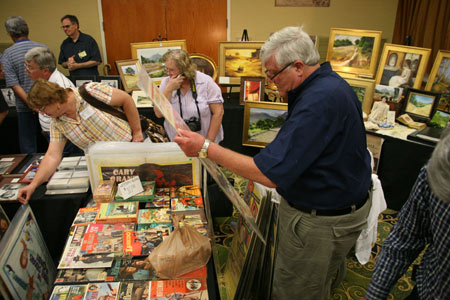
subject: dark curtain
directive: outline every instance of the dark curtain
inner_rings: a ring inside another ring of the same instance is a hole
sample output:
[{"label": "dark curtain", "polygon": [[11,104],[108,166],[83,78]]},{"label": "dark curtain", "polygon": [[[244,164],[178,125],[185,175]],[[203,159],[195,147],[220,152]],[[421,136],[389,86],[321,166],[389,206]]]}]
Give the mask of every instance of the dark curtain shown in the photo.
[{"label": "dark curtain", "polygon": [[439,50],[450,50],[450,0],[398,0],[398,5],[395,25],[392,43],[394,44],[407,45],[432,49],[430,60],[426,73],[428,74],[434,62],[436,55]]}]

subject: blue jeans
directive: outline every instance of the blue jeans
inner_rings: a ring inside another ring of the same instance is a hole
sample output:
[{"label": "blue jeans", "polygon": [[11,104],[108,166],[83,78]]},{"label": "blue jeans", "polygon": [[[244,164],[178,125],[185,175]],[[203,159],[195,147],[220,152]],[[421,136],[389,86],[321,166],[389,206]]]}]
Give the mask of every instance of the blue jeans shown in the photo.
[{"label": "blue jeans", "polygon": [[38,117],[37,113],[31,112],[17,112],[18,123],[19,145],[21,153],[37,153],[37,142],[38,128],[40,128]]}]

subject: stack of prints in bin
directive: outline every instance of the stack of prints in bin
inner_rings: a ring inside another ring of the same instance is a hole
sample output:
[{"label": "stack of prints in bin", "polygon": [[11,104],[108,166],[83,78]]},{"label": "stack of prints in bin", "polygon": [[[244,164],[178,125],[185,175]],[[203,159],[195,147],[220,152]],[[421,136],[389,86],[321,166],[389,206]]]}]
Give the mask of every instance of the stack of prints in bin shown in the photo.
[{"label": "stack of prints in bin", "polygon": [[50,295],[56,274],[56,270],[53,262],[33,213],[29,205],[22,205],[17,211],[0,243],[0,277],[3,284],[0,287],[0,298],[7,299],[47,299]]},{"label": "stack of prints in bin", "polygon": [[117,187],[117,183],[113,180],[100,180],[98,184],[93,193],[93,198],[96,205],[100,205],[102,203],[106,203],[113,202],[116,193]]},{"label": "stack of prints in bin", "polygon": [[115,201],[121,202],[122,201],[133,201],[146,202],[153,201],[155,193],[155,181],[141,181],[144,191],[141,192],[137,194],[126,199],[123,198],[120,193],[120,189],[116,194],[115,197]]},{"label": "stack of prints in bin", "polygon": [[207,289],[206,280],[204,279],[191,279],[187,280],[173,280],[155,281],[151,281],[149,285],[149,300],[189,299],[208,300],[209,298]]},{"label": "stack of prints in bin", "polygon": [[[231,245],[224,276],[227,287],[227,296],[231,299],[244,299],[250,295],[260,295],[258,299],[270,299],[270,290],[268,294],[266,289],[270,289],[271,284],[267,282],[260,282],[264,277],[260,270],[263,269],[271,269],[263,267],[267,264],[266,257],[270,252],[270,244],[264,245],[248,227],[244,219],[240,217]],[[271,219],[274,204],[271,201],[271,192],[260,185],[249,181],[244,196],[244,200],[249,207],[254,219],[266,241],[268,236],[272,218]]]},{"label": "stack of prints in bin", "polygon": [[71,170],[86,170],[87,172],[87,164],[86,157],[84,156],[75,156],[71,157],[63,157],[58,167],[58,171]]},{"label": "stack of prints in bin", "polygon": [[69,285],[55,286],[51,295],[49,299],[52,300],[73,299],[83,299],[86,293],[88,285],[87,284],[83,284],[81,285]]},{"label": "stack of prints in bin", "polygon": [[137,223],[138,220],[139,202],[134,201],[132,202],[119,202],[101,203],[98,214],[96,219],[96,223]]},{"label": "stack of prints in bin", "polygon": [[115,223],[113,224],[89,224],[87,229],[84,235],[80,251],[83,255],[88,254],[108,254],[113,253],[116,257],[120,257],[124,255],[123,246],[123,238],[124,232],[129,231],[134,231],[135,227],[135,223]]},{"label": "stack of prints in bin", "polygon": [[89,175],[87,170],[65,170],[55,172],[50,180],[47,184],[47,188],[46,195],[67,194],[82,193],[86,193],[89,188]]},{"label": "stack of prints in bin", "polygon": [[171,194],[175,195],[175,189],[174,187],[172,188],[155,188],[155,196],[153,200],[153,201],[146,203],[145,208],[169,208],[170,210],[170,204]]},{"label": "stack of prints in bin", "polygon": [[27,184],[23,183],[19,183],[19,178],[10,177],[6,177],[0,180],[0,202],[4,202],[17,201],[18,191],[21,188],[26,186]]},{"label": "stack of prints in bin", "polygon": [[110,300],[119,299],[118,294],[120,286],[120,282],[103,282],[101,283],[89,283],[87,287],[87,290],[85,296],[82,300],[103,300],[107,299]]}]

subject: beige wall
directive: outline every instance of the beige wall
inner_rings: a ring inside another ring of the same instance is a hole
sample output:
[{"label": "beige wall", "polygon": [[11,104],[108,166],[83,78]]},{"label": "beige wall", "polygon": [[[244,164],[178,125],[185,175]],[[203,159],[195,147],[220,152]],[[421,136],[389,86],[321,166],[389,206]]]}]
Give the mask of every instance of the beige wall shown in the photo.
[{"label": "beige wall", "polygon": [[[275,0],[229,0],[231,9],[230,14],[230,41],[236,41],[240,39],[243,29],[247,29],[251,40],[266,40],[270,33],[276,31],[285,26],[298,25],[304,25],[305,30],[310,34],[319,36],[319,48],[323,60],[326,54],[329,32],[331,27],[356,29],[379,30],[383,31],[383,40],[390,42],[392,38],[398,0],[330,0],[331,6],[326,8],[302,7],[275,7]],[[101,49],[102,45],[99,22],[98,5],[96,0],[79,0],[68,8],[67,2],[54,0],[0,0],[0,20],[3,25],[7,17],[14,15],[20,15],[28,22],[30,29],[30,39],[44,43],[58,56],[60,43],[66,37],[60,26],[60,18],[66,14],[74,14],[79,18],[81,30],[95,38]],[[2,25],[0,30],[0,43],[12,43]],[[102,74],[102,65],[99,70]]]},{"label": "beige wall", "polygon": [[[96,0],[78,0],[72,3],[56,0],[0,0],[0,43],[7,43],[12,44],[12,41],[6,33],[4,25],[5,20],[11,16],[21,16],[27,21],[30,32],[29,39],[46,44],[54,53],[57,59],[59,55],[59,48],[63,40],[67,37],[61,28],[60,18],[67,14],[71,14],[76,15],[79,20],[81,31],[90,35],[96,40],[99,45],[102,54],[102,47],[100,31],[98,9]],[[58,69],[68,75],[68,71],[58,65]],[[102,64],[98,70],[102,73],[103,68]]]}]

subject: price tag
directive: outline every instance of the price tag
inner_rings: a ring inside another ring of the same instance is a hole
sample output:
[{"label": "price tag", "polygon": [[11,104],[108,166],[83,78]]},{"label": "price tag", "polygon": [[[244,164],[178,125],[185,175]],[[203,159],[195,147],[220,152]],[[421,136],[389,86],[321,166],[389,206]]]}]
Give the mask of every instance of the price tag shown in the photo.
[{"label": "price tag", "polygon": [[230,77],[221,77],[223,76],[219,77],[219,84],[229,84],[230,82]]},{"label": "price tag", "polygon": [[140,180],[138,176],[136,176],[124,182],[118,184],[118,192],[120,192],[120,195],[125,199],[127,199],[143,191],[144,190]]}]

